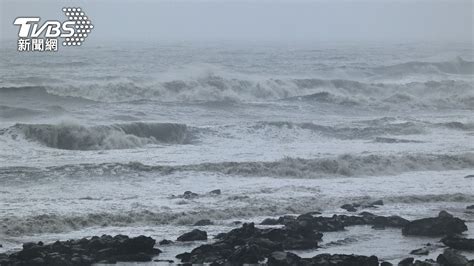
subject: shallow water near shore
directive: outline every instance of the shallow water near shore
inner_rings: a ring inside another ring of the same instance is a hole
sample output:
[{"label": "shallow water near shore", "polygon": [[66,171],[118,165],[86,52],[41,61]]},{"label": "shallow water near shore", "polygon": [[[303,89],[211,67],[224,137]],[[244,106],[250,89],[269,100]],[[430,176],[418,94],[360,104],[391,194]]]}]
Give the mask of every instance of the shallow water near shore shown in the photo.
[{"label": "shallow water near shore", "polygon": [[[466,221],[469,229],[464,235],[474,237],[474,213],[465,207],[474,204],[474,179],[464,177],[474,174],[473,66],[472,49],[461,45],[440,46],[413,45],[378,48],[346,46],[285,48],[256,46],[239,48],[217,44],[211,47],[160,45],[139,47],[144,56],[138,58],[123,48],[85,47],[89,52],[78,57],[71,51],[61,55],[23,57],[19,54],[2,51],[0,92],[0,210],[0,253],[20,248],[23,242],[40,241],[46,242],[106,234],[146,235],[158,239],[174,239],[193,228],[192,224],[201,219],[211,219],[215,225],[203,227],[211,237],[239,226],[234,221],[260,223],[264,218],[318,211],[326,216],[349,213],[339,207],[344,203],[383,201],[383,206],[358,210],[381,215],[398,215],[410,220],[435,216],[443,209]],[[351,253],[377,256],[381,259],[394,262],[409,256],[409,252],[430,243],[436,246],[438,238],[403,237],[399,229],[375,230],[366,226],[354,226],[340,232],[325,233],[319,249],[294,252],[302,256],[313,256],[320,253]],[[164,252],[157,258],[175,260],[174,255],[190,250],[203,242],[159,246]],[[13,64],[18,59],[44,63],[58,70],[54,80],[33,65]],[[199,195],[189,200],[178,196],[187,190]],[[422,259],[436,257],[443,249],[439,247]],[[220,195],[208,193],[216,189],[222,190]],[[469,258],[474,258],[474,253],[464,253]],[[68,75],[75,68],[76,76]],[[111,56],[118,51],[122,56]]]}]

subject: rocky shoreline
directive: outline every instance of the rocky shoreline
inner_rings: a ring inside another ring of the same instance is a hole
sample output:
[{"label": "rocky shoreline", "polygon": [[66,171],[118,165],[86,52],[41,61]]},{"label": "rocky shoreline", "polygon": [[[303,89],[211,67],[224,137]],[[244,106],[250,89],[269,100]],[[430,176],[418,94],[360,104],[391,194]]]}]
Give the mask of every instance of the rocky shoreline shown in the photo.
[{"label": "rocky shoreline", "polygon": [[[349,254],[319,254],[311,258],[302,258],[287,250],[309,250],[318,248],[325,232],[339,231],[353,225],[368,225],[375,229],[390,227],[400,228],[403,235],[410,236],[424,236],[439,237],[441,242],[447,248],[434,260],[429,259],[422,261],[416,260],[411,256],[400,261],[398,265],[474,265],[474,260],[469,261],[457,251],[474,251],[474,239],[465,238],[460,235],[468,229],[464,221],[451,215],[445,211],[441,211],[438,216],[410,221],[398,216],[379,216],[366,211],[355,215],[336,215],[325,217],[316,212],[308,213],[297,216],[283,216],[277,219],[265,219],[260,225],[278,225],[278,227],[258,227],[253,223],[245,223],[240,227],[225,233],[218,234],[215,239],[190,251],[177,255],[177,264],[197,264],[208,263],[215,265],[265,264],[270,265],[344,265],[363,266],[380,265],[387,266],[393,264],[380,260],[376,255],[368,256]],[[8,254],[0,254],[0,266],[19,265],[49,265],[91,265],[95,263],[103,263],[160,261],[159,256],[161,250],[155,248],[156,240],[147,236],[130,237],[122,235],[114,236],[105,235],[74,240],[58,241],[49,244],[39,243],[25,243],[22,250]],[[176,241],[208,240],[207,231],[195,229],[180,236]],[[425,247],[411,251],[412,255],[427,255],[431,250]],[[170,245],[174,241],[162,240],[159,245]],[[212,224],[210,220],[203,220],[200,224]],[[357,206],[345,205],[351,210]]]}]

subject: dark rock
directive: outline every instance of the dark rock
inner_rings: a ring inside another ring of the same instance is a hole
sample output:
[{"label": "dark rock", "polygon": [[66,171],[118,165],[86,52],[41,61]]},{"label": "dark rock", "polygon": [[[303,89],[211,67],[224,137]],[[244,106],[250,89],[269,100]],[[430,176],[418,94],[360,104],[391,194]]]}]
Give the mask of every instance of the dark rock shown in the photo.
[{"label": "dark rock", "polygon": [[451,214],[443,210],[439,212],[438,217],[447,218],[451,218],[455,217]]},{"label": "dark rock", "polygon": [[210,190],[209,194],[214,195],[221,195],[221,190],[220,189],[216,189],[211,191]]},{"label": "dark rock", "polygon": [[319,254],[310,259],[304,259],[310,261],[312,265],[330,265],[365,266],[377,266],[379,265],[377,256],[369,256],[354,255],[332,254],[334,255],[326,254]]},{"label": "dark rock", "polygon": [[381,266],[392,266],[393,264],[389,262],[383,261],[385,262],[381,262],[380,265]]},{"label": "dark rock", "polygon": [[183,262],[196,263],[202,263],[206,262],[238,264],[247,263],[257,263],[269,257],[271,253],[285,249],[309,249],[318,247],[318,242],[321,238],[322,234],[315,232],[308,224],[295,222],[280,228],[258,229],[253,223],[245,224],[241,227],[219,235],[218,239],[215,243],[203,245],[192,250],[190,254],[184,253],[178,256]]},{"label": "dark rock", "polygon": [[259,224],[264,225],[284,225],[291,222],[295,220],[297,218],[294,216],[287,215],[285,216],[279,217],[278,219],[268,218],[265,219]]},{"label": "dark rock", "polygon": [[443,253],[438,256],[436,260],[439,264],[443,265],[452,266],[459,266],[463,265],[463,266],[468,264],[468,260],[465,257],[450,249],[446,249]]},{"label": "dark rock", "polygon": [[197,229],[195,229],[190,232],[188,232],[182,235],[177,238],[177,241],[183,241],[181,242],[188,241],[207,240],[207,233],[208,232]]},{"label": "dark rock", "polygon": [[220,233],[218,234],[213,238],[217,239],[221,239],[225,237],[226,235],[226,233]]},{"label": "dark rock", "polygon": [[381,206],[384,205],[383,201],[382,200],[378,200],[373,202],[369,205],[377,205]]},{"label": "dark rock", "polygon": [[[268,258],[268,265],[282,266],[291,265],[319,265],[324,266],[328,265],[355,266],[379,266],[378,257],[374,256],[346,255],[342,254],[321,254],[317,255],[312,258],[301,258],[295,254],[288,252],[277,251],[270,254]],[[388,266],[393,265],[388,263],[382,263],[382,265]]]},{"label": "dark rock", "polygon": [[353,206],[353,204],[345,204],[340,207],[340,208],[344,209],[349,212],[355,212],[357,211],[356,207]]},{"label": "dark rock", "polygon": [[440,212],[440,215],[438,217],[430,218],[425,218],[413,221],[409,223],[403,227],[402,232],[405,235],[411,235],[434,236],[439,236],[451,234],[456,234],[461,233],[467,230],[467,226],[465,225],[464,221],[458,218],[455,218],[447,212]]},{"label": "dark rock", "polygon": [[463,178],[474,178],[474,175],[468,175]]},{"label": "dark rock", "polygon": [[160,244],[158,245],[168,245],[173,243],[173,241],[165,239],[164,239],[158,243]]},{"label": "dark rock", "polygon": [[190,191],[185,191],[182,196],[182,198],[187,199],[191,199],[195,198],[199,196],[198,194]]},{"label": "dark rock", "polygon": [[425,259],[424,261],[416,260],[413,265],[416,266],[439,266],[439,264],[435,261],[431,259]]},{"label": "dark rock", "polygon": [[261,225],[276,225],[278,224],[278,220],[276,219],[271,218],[267,218],[263,220],[260,224]]},{"label": "dark rock", "polygon": [[27,264],[33,266],[37,266],[35,265],[40,266],[45,265],[45,260],[42,258],[38,257],[33,259],[32,259],[27,262]]},{"label": "dark rock", "polygon": [[362,212],[358,214],[365,217],[375,217],[376,215],[372,213],[365,211]]},{"label": "dark rock", "polygon": [[410,253],[410,254],[415,255],[427,255],[429,254],[429,250],[425,248],[420,248],[418,249],[412,250]]},{"label": "dark rock", "polygon": [[442,239],[441,242],[447,246],[458,250],[469,250],[474,251],[474,239],[463,238],[455,235],[451,235]]},{"label": "dark rock", "polygon": [[117,261],[132,262],[144,262],[151,261],[152,259],[150,256],[145,253],[139,252],[140,253],[136,253],[119,255],[116,256]]},{"label": "dark rock", "polygon": [[114,263],[118,261],[150,261],[152,257],[162,252],[154,248],[155,240],[149,237],[141,236],[130,238],[128,236],[118,235],[114,237],[108,235],[104,235],[100,237],[96,236],[89,239],[84,238],[79,240],[57,241],[51,244],[46,245],[41,242],[37,243],[25,243],[22,250],[14,253],[5,258],[0,255],[0,265],[62,265],[89,265],[100,262]]},{"label": "dark rock", "polygon": [[394,227],[401,228],[408,224],[409,221],[398,216],[392,216],[388,217],[382,216],[378,216],[368,212],[363,212],[358,216],[334,215],[331,217],[315,216],[311,213],[302,214],[296,218],[293,216],[285,216],[281,217],[277,220],[271,218],[263,220],[262,225],[273,225],[278,224],[289,225],[297,223],[303,223],[310,227],[314,230],[323,232],[332,231],[344,230],[345,226],[364,225],[373,225],[373,228],[378,229],[382,229],[386,227]]},{"label": "dark rock", "polygon": [[[467,206],[466,209],[472,210],[470,209],[474,210],[474,205],[469,205],[471,206]],[[0,246],[1,246],[1,245],[0,244]]]},{"label": "dark rock", "polygon": [[406,258],[402,260],[398,263],[398,266],[409,266],[413,265],[414,259],[415,258],[408,257],[410,258]]},{"label": "dark rock", "polygon": [[293,253],[280,251],[274,251],[276,252],[272,252],[268,260],[267,264],[270,265],[278,266],[297,265],[301,265],[301,258]]},{"label": "dark rock", "polygon": [[202,226],[213,225],[214,223],[208,219],[203,219],[198,221],[193,225],[196,226]]},{"label": "dark rock", "polygon": [[240,246],[238,246],[232,254],[228,257],[228,261],[230,261],[234,264],[240,264],[238,265],[247,264],[256,264],[265,259],[263,255],[264,253],[262,249],[258,244],[254,243],[247,243],[247,244]]},{"label": "dark rock", "polygon": [[176,258],[180,259],[183,262],[189,262],[191,258],[191,253],[187,252],[183,253],[176,255]]},{"label": "dark rock", "polygon": [[163,262],[167,263],[174,264],[174,260],[164,260],[156,259],[152,261],[157,262]]}]

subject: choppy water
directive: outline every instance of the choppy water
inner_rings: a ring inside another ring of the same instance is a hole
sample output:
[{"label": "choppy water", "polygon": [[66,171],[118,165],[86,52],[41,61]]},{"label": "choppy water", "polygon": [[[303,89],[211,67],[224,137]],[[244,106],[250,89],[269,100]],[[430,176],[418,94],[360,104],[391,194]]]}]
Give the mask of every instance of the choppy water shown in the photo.
[{"label": "choppy water", "polygon": [[[445,209],[468,221],[470,231],[474,230],[474,214],[465,211],[465,207],[474,203],[473,181],[463,177],[474,173],[474,63],[472,46],[466,45],[308,45],[298,47],[222,44],[204,45],[176,44],[132,44],[120,46],[86,46],[54,54],[21,54],[2,46],[0,65],[0,225],[0,251],[15,248],[23,241],[60,239],[107,233],[145,234],[159,238],[172,238],[189,229],[195,221],[205,217],[217,222],[207,229],[211,235],[232,228],[234,220],[259,221],[265,217],[319,210],[328,215],[342,211],[339,206],[346,202],[383,199],[387,205],[373,211],[381,214],[400,215],[410,219],[434,215],[440,210]],[[405,238],[397,230],[377,231],[357,227],[350,230],[347,235],[328,233],[321,252],[352,252],[379,256],[395,261],[428,240]],[[190,200],[171,197],[187,190],[199,193],[200,197]],[[179,245],[165,248],[164,258],[192,246]],[[219,187],[223,195],[217,196],[206,193]],[[397,238],[397,247],[380,247]]]}]

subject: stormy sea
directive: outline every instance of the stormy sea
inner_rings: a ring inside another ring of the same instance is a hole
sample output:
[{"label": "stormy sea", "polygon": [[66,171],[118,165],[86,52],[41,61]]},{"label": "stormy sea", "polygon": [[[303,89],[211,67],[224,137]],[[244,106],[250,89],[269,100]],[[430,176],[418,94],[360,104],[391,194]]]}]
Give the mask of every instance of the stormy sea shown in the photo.
[{"label": "stormy sea", "polygon": [[[183,42],[134,44],[94,45],[52,53],[19,53],[6,45],[2,46],[0,65],[0,253],[19,250],[25,242],[48,242],[104,235],[150,236],[156,240],[169,239],[174,243],[156,246],[161,250],[160,259],[178,261],[175,256],[206,243],[213,243],[215,236],[251,222],[264,229],[273,225],[259,225],[264,219],[313,213],[329,217],[336,215],[358,215],[363,212],[384,216],[396,215],[408,220],[437,216],[442,210],[465,221],[468,229],[463,237],[474,238],[474,210],[465,208],[474,203],[474,60],[470,44],[404,44],[392,45],[318,44],[295,46],[233,43],[191,44]],[[416,237],[403,235],[400,228],[387,227],[380,231],[363,224],[325,232],[317,248],[291,251],[302,257],[312,257],[320,253],[341,254],[376,255],[380,260],[395,263],[409,256],[422,260],[435,259],[444,250],[437,237]],[[196,228],[207,232],[208,240],[185,242],[175,241],[177,237]],[[411,251],[427,245],[432,246],[428,254],[410,255]],[[469,259],[474,259],[474,252],[462,252]],[[206,226],[194,226],[199,221]]]}]

